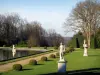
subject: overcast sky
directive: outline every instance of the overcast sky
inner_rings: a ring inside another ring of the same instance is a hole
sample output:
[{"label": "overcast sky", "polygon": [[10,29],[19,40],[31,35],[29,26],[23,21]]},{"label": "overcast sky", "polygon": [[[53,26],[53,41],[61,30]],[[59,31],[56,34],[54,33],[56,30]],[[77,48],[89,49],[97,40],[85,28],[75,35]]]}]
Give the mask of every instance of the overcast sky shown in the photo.
[{"label": "overcast sky", "polygon": [[0,0],[0,13],[2,14],[6,13],[10,13],[14,12],[19,14],[22,18],[27,19],[29,21],[38,21],[43,25],[41,26],[47,30],[50,29],[55,29],[57,33],[59,33],[64,36],[70,36],[68,37],[73,36],[73,33],[71,32],[66,35],[65,34],[67,33],[65,33],[63,28],[63,24],[65,20],[69,15],[69,14],[71,11],[74,6],[75,8],[76,3],[80,1],[84,1],[82,0]]}]

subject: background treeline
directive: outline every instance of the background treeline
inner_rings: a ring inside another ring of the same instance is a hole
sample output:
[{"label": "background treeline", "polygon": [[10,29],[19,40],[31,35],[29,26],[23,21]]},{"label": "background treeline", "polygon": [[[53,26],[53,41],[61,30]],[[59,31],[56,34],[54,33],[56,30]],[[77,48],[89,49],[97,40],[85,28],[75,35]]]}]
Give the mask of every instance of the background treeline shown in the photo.
[{"label": "background treeline", "polygon": [[64,41],[63,37],[60,34],[56,33],[54,29],[51,29],[47,31],[42,27],[41,23],[40,23],[36,21],[31,22],[27,22],[27,20],[22,19],[19,15],[14,13],[9,13],[11,14],[0,14],[0,46],[12,46],[10,45],[15,44],[17,46],[26,46],[31,47],[36,46],[34,47],[39,46],[59,46],[59,43]]},{"label": "background treeline", "polygon": [[[74,35],[70,41],[68,42],[67,46],[71,46],[77,48],[83,48],[83,45],[84,41],[83,43],[84,37],[81,32],[78,32],[78,33]],[[95,35],[91,35],[91,47],[89,48],[100,48],[100,28],[99,28]]]}]

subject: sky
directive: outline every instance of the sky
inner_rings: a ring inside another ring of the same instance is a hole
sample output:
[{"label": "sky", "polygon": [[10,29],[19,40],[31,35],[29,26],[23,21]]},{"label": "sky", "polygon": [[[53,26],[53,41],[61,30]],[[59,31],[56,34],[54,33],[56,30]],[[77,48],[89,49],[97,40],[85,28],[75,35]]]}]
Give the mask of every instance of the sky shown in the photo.
[{"label": "sky", "polygon": [[18,13],[23,19],[27,19],[29,22],[34,21],[38,21],[43,25],[41,26],[47,30],[50,29],[55,29],[57,33],[61,34],[63,36],[72,37],[74,33],[72,32],[70,32],[66,34],[66,32],[64,32],[63,24],[64,24],[66,17],[67,19],[72,10],[78,2],[82,1],[84,0],[0,0],[0,14],[13,13]]}]

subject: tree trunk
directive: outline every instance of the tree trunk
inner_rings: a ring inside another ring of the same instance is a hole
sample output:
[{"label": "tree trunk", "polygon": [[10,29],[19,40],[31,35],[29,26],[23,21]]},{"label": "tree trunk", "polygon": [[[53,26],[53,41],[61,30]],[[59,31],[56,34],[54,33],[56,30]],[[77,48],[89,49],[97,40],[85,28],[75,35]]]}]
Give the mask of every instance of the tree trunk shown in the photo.
[{"label": "tree trunk", "polygon": [[90,32],[87,32],[86,35],[86,37],[88,48],[90,48]]},{"label": "tree trunk", "polygon": [[88,39],[88,48],[90,48],[90,36]]}]

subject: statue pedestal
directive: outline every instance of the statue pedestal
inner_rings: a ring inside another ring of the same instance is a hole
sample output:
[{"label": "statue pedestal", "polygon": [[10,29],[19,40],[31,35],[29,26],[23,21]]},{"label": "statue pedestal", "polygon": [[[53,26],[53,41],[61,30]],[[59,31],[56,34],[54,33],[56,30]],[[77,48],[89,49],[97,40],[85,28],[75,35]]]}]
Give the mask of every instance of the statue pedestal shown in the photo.
[{"label": "statue pedestal", "polygon": [[83,56],[88,56],[88,54],[86,53],[84,53]]},{"label": "statue pedestal", "polygon": [[86,43],[86,40],[84,40],[84,44],[83,45],[84,49],[84,53],[83,56],[88,56],[87,52],[88,46]]},{"label": "statue pedestal", "polygon": [[84,48],[84,52],[83,56],[88,56],[87,51],[87,47],[85,50]]},{"label": "statue pedestal", "polygon": [[66,73],[66,61],[65,60],[62,60],[58,61],[58,73]]},{"label": "statue pedestal", "polygon": [[82,55],[85,56],[89,56],[86,54]]}]

